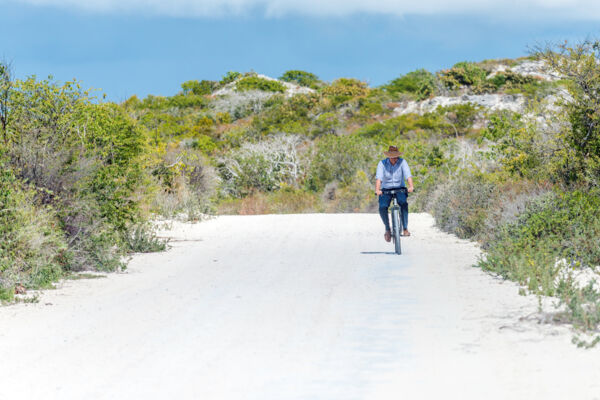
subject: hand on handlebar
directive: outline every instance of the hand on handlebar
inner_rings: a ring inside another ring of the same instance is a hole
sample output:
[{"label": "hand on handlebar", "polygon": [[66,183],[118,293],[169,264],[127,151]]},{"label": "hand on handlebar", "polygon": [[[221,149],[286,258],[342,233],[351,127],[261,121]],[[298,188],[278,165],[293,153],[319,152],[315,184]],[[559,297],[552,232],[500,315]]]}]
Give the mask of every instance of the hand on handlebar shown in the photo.
[{"label": "hand on handlebar", "polygon": [[375,192],[375,193],[377,196],[381,196],[383,193],[381,189],[377,189]]},{"label": "hand on handlebar", "polygon": [[410,186],[411,187],[408,187],[407,191],[409,192],[407,193],[412,193],[414,191],[414,187]]}]

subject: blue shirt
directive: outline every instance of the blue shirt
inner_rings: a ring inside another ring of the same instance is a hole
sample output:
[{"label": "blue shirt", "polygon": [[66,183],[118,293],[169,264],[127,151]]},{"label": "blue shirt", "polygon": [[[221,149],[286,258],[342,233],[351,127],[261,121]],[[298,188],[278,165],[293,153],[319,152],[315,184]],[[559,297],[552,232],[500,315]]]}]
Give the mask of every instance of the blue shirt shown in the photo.
[{"label": "blue shirt", "polygon": [[378,163],[376,174],[376,178],[382,181],[381,189],[386,189],[402,187],[405,187],[405,180],[412,177],[410,170],[405,159],[400,159],[393,166],[388,157]]}]

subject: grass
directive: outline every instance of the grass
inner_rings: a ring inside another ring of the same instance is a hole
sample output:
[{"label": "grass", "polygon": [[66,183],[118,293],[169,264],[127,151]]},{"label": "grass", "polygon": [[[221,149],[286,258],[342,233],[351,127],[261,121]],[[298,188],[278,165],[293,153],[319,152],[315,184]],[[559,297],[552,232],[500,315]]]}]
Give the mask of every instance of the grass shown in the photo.
[{"label": "grass", "polygon": [[65,275],[65,279],[72,280],[95,279],[97,279],[106,278],[107,276],[103,274],[91,273],[74,273],[66,276]]}]

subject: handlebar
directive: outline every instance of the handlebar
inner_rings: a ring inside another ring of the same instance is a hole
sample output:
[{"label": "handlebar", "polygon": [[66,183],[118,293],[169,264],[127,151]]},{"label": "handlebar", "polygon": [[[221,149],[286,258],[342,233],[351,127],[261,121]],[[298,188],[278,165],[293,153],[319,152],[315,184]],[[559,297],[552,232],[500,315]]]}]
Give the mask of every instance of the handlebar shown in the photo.
[{"label": "handlebar", "polygon": [[382,193],[388,194],[392,194],[393,195],[401,192],[408,193],[408,189],[405,187],[400,187],[402,188],[388,189],[381,189]]}]

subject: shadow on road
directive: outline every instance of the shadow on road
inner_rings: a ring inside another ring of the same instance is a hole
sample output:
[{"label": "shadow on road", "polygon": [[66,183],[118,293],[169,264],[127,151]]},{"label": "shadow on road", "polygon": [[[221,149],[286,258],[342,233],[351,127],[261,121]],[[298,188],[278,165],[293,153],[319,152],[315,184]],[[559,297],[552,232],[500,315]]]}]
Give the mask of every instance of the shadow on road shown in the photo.
[{"label": "shadow on road", "polygon": [[397,253],[393,252],[386,252],[376,251],[372,252],[364,251],[360,253],[369,255],[374,254],[387,254],[394,255]]}]

